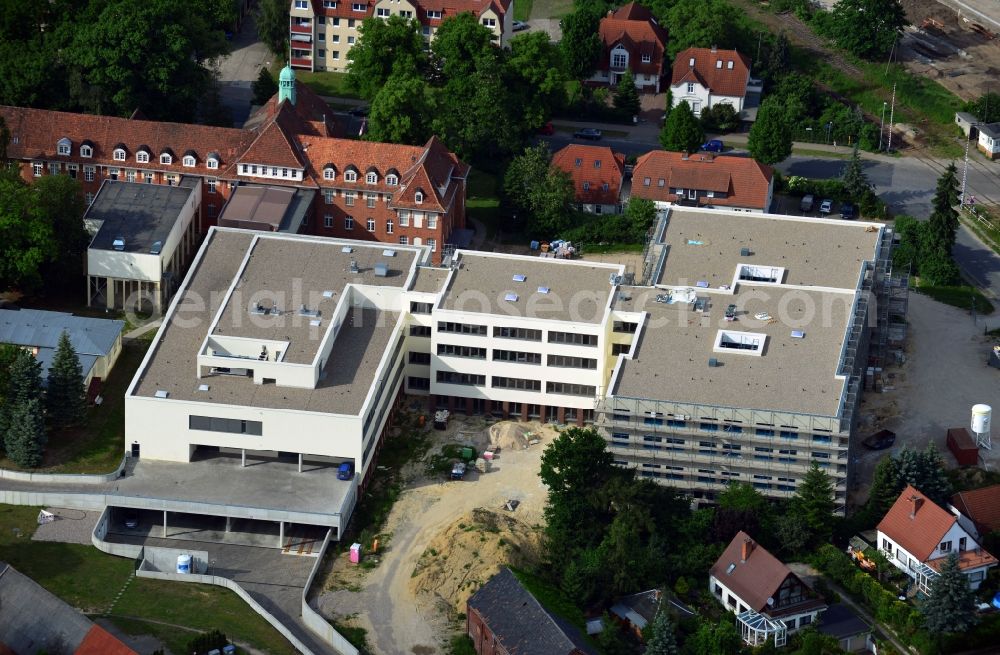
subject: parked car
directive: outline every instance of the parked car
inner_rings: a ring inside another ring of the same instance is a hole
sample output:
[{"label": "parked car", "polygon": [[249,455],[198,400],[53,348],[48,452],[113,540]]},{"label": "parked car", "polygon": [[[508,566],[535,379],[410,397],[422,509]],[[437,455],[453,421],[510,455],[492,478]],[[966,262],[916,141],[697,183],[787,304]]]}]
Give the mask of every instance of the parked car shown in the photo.
[{"label": "parked car", "polygon": [[513,31],[521,31],[526,30],[531,26],[526,22],[517,20],[513,20]]},{"label": "parked car", "polygon": [[358,106],[350,109],[348,113],[352,116],[359,117],[366,117],[369,112],[369,108],[366,106]]},{"label": "parked car", "polygon": [[832,200],[828,199],[825,199],[821,202],[819,210],[820,214],[827,215],[831,213],[832,209]]},{"label": "parked car", "polygon": [[456,462],[453,466],[449,477],[453,480],[459,480],[463,479],[466,472],[466,464],[463,462]]},{"label": "parked car", "polygon": [[132,510],[127,513],[124,524],[127,529],[132,530],[137,529],[139,524],[139,514],[137,510]]},{"label": "parked car", "polygon": [[802,199],[800,203],[800,210],[803,212],[812,212],[814,205],[814,196],[811,194],[806,194]]},{"label": "parked car", "polygon": [[354,466],[353,462],[342,462],[339,467],[337,476],[339,480],[348,480],[352,479],[354,472]]},{"label": "parked car", "polygon": [[712,152],[722,152],[724,147],[722,140],[718,140],[712,139],[701,145],[701,150]]},{"label": "parked car", "polygon": [[897,435],[891,431],[883,429],[868,437],[862,442],[865,447],[872,450],[881,450],[889,448],[894,444]]},{"label": "parked car", "polygon": [[855,218],[855,208],[853,204],[845,202],[841,207],[841,218],[847,220],[851,220]]},{"label": "parked car", "polygon": [[550,122],[546,122],[539,130],[539,134],[544,135],[553,135],[555,132],[554,125]]},{"label": "parked car", "polygon": [[593,140],[600,140],[602,137],[602,133],[600,129],[592,128],[584,128],[576,131],[574,134],[574,138]]}]

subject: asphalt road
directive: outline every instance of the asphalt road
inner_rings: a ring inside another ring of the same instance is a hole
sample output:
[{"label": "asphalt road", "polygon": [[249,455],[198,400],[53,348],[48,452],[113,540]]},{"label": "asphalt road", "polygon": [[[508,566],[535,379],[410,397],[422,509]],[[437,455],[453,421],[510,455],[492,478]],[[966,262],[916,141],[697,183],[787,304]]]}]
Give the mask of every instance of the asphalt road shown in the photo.
[{"label": "asphalt road", "polygon": [[237,127],[242,126],[249,116],[250,104],[252,98],[251,83],[256,80],[262,67],[271,65],[271,54],[266,45],[258,39],[254,16],[252,11],[245,19],[239,32],[234,35],[231,54],[215,62],[219,75],[221,99],[223,103],[232,110],[234,123]]}]

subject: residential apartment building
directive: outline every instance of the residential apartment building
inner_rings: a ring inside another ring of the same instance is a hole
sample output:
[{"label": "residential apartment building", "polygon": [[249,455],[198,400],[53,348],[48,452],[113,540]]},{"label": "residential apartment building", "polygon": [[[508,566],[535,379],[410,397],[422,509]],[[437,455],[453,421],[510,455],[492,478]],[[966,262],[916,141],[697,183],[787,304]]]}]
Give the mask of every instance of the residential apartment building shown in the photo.
[{"label": "residential apartment building", "polygon": [[615,11],[611,11],[600,21],[599,32],[603,47],[602,54],[590,82],[616,86],[627,69],[631,71],[638,89],[659,94],[665,70],[667,31],[656,22],[648,8],[631,2]]},{"label": "residential apartment building", "polygon": [[582,211],[599,214],[614,214],[622,212],[621,197],[624,179],[624,155],[614,152],[608,147],[571,144],[553,154],[552,165],[568,174],[573,181],[575,201]]},{"label": "residential apartment building", "polygon": [[710,153],[680,153],[659,150],[647,153],[638,159],[633,172],[630,195],[651,200],[660,208],[670,206],[717,207],[739,212],[769,213],[773,197],[773,169],[748,157],[716,156]]},{"label": "residential apartment building", "polygon": [[430,42],[443,20],[461,13],[473,13],[482,25],[492,31],[494,43],[507,48],[513,35],[513,0],[292,0],[290,10],[290,29],[291,67],[314,71],[346,71],[350,58],[350,52],[360,35],[358,29],[365,18],[373,17],[384,18],[395,15],[419,21],[424,37]]},{"label": "residential apartment building", "polygon": [[104,180],[177,185],[182,176],[201,178],[200,207],[196,222],[199,235],[216,223],[223,206],[241,184],[266,184],[314,190],[316,197],[302,222],[301,232],[405,244],[430,244],[436,264],[456,230],[465,228],[465,184],[469,168],[434,138],[422,147],[339,139],[340,127],[328,105],[307,87],[296,82],[292,68],[286,67],[280,75],[278,94],[255,112],[241,129],[170,123],[1,106],[0,113],[12,135],[7,155],[20,164],[22,177],[29,182],[42,175],[65,174],[80,180],[89,206]]},{"label": "residential apartment building", "polygon": [[722,50],[713,48],[689,48],[677,54],[674,61],[670,86],[672,106],[676,107],[681,101],[686,101],[695,115],[699,116],[702,110],[721,104],[730,104],[737,114],[747,118],[744,112],[748,94],[759,94],[762,90],[762,81],[750,78],[750,59],[736,50]]}]

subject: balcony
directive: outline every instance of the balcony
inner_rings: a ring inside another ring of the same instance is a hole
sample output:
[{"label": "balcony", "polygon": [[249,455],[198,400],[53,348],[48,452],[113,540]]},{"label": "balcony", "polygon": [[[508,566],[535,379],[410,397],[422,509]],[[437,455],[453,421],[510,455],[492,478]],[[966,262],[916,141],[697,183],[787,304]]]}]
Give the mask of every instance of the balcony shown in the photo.
[{"label": "balcony", "polygon": [[291,24],[290,29],[291,33],[296,34],[306,34],[311,36],[313,32],[312,24]]},{"label": "balcony", "polygon": [[312,69],[312,59],[307,57],[305,58],[299,57],[299,58],[293,56],[290,60],[290,64],[293,68],[296,67],[307,68]]}]

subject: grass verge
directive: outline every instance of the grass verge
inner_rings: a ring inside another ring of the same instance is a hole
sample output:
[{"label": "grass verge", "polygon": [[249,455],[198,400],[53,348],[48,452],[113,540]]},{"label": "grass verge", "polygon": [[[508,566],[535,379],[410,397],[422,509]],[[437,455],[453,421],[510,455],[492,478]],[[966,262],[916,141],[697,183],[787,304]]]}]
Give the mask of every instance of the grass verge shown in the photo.
[{"label": "grass verge", "polygon": [[994,213],[994,212],[981,206],[975,208],[976,215],[970,215],[967,211],[963,211],[960,215],[962,222],[996,253],[1000,255],[1000,221]]},{"label": "grass verge", "polygon": [[469,218],[473,219],[483,224],[487,239],[494,239],[501,228],[500,205],[497,176],[478,169],[472,169],[468,178],[466,207]]},{"label": "grass verge", "polygon": [[519,0],[515,3],[513,19],[527,22],[530,19],[533,7],[534,0]]},{"label": "grass verge", "polygon": [[613,243],[589,244],[585,245],[583,254],[584,258],[589,254],[629,253],[642,252],[644,245],[643,243]]},{"label": "grass verge", "polygon": [[[149,340],[134,340],[126,343],[102,391],[103,401],[101,405],[88,408],[83,426],[51,432],[41,471],[52,473],[107,473],[113,471],[120,463],[124,453],[124,395],[151,342],[151,335]],[[0,459],[0,468],[19,469],[13,462],[6,459]]]},{"label": "grass verge", "polygon": [[[572,12],[573,8],[573,4],[572,0],[531,0],[530,5],[531,9],[530,14],[531,18],[540,19],[550,19],[560,18]],[[516,4],[515,2],[515,11],[517,11]]]},{"label": "grass verge", "polygon": [[348,74],[334,71],[322,71],[312,72],[298,70],[296,74],[296,79],[304,83],[321,96],[328,96],[359,99],[359,96],[348,89],[346,83]]},{"label": "grass verge", "polygon": [[994,306],[979,290],[969,286],[949,286],[935,287],[918,285],[915,290],[940,302],[968,311],[974,308],[979,315],[988,315],[994,311]]},{"label": "grass verge", "polygon": [[[124,616],[126,621],[147,619],[203,631],[217,629],[267,653],[291,655],[296,652],[288,641],[232,591],[214,586],[136,578],[116,604],[111,617],[116,623]],[[142,628],[147,634],[153,629],[174,653],[185,652],[185,646],[194,634],[179,627],[143,622]]]},{"label": "grass verge", "polygon": [[367,639],[367,630],[360,627],[345,624],[341,622],[334,621],[332,624],[335,630],[341,634],[346,640],[358,649],[360,655],[373,655],[373,653]]}]

